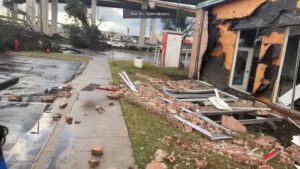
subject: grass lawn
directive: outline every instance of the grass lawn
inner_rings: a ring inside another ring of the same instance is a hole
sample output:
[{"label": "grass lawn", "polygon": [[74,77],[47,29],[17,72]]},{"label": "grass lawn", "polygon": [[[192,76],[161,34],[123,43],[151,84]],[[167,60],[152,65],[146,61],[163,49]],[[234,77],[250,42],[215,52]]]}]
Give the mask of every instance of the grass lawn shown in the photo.
[{"label": "grass lawn", "polygon": [[70,54],[54,53],[50,53],[50,54],[40,51],[22,51],[18,53],[20,54],[29,57],[35,57],[42,58],[53,59],[64,60],[73,61],[77,61],[86,62],[90,60],[91,58],[87,56],[77,55]]},{"label": "grass lawn", "polygon": [[120,83],[121,79],[120,79],[118,74],[122,71],[126,71],[127,73],[133,81],[138,80],[142,81],[144,80],[135,76],[135,73],[142,73],[149,76],[159,78],[163,80],[178,79],[182,79],[187,78],[188,72],[187,70],[180,70],[176,68],[162,68],[152,64],[148,63],[144,63],[144,68],[140,69],[133,67],[133,62],[131,61],[127,61],[124,60],[120,61],[115,61],[114,63],[111,61],[109,62],[112,73],[113,82],[117,84]]},{"label": "grass lawn", "polygon": [[[121,101],[121,106],[128,130],[133,149],[133,155],[137,166],[141,169],[145,168],[146,165],[153,160],[155,152],[159,149],[165,150],[169,153],[174,153],[177,158],[175,162],[171,164],[166,163],[170,169],[175,163],[180,165],[179,169],[192,169],[196,168],[194,164],[196,159],[202,160],[205,159],[208,163],[208,168],[213,169],[233,169],[237,168],[241,169],[246,167],[242,164],[229,159],[223,156],[208,152],[204,152],[201,148],[195,151],[195,149],[191,150],[187,150],[176,143],[176,139],[181,139],[191,144],[199,145],[200,141],[207,138],[202,137],[199,133],[193,132],[189,133],[185,133],[182,128],[176,127],[156,113],[152,112],[141,106],[136,104],[130,100],[123,98]],[[171,78],[181,79],[187,76],[187,71],[170,68],[161,68],[146,62],[144,69],[137,69],[133,67],[133,63],[130,61],[115,61],[115,63],[110,62],[110,66],[114,83],[118,84],[121,80],[118,73],[125,70],[133,81],[138,80],[145,81],[135,76],[135,73],[139,72],[154,77],[160,78],[164,80],[168,80]],[[174,138],[171,145],[168,146],[160,140],[166,136],[170,136]],[[273,160],[271,165],[275,168],[294,168],[291,166],[284,166],[278,163],[278,160]],[[239,135],[240,139],[247,140],[251,139],[248,134],[244,135]],[[179,159],[178,156],[185,157],[185,160]]]}]

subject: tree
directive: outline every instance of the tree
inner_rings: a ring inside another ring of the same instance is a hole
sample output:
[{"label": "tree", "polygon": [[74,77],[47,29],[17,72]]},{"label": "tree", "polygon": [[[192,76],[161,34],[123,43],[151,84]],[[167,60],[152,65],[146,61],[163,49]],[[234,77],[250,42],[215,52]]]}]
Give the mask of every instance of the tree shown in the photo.
[{"label": "tree", "polygon": [[177,29],[184,34],[184,39],[192,35],[193,34],[194,22],[195,18],[189,16],[186,12],[182,11],[179,10],[176,18],[163,18],[161,21],[163,25],[163,29],[165,30],[169,30],[176,31]]},{"label": "tree", "polygon": [[65,6],[65,10],[69,16],[69,17],[74,19],[75,20],[75,24],[65,27],[68,29],[70,42],[74,47],[86,48],[87,47],[93,50],[98,50],[103,48],[107,46],[107,45],[101,32],[98,28],[99,25],[90,25],[88,21],[87,12],[87,8],[83,2],[82,0],[67,0],[67,5]]}]

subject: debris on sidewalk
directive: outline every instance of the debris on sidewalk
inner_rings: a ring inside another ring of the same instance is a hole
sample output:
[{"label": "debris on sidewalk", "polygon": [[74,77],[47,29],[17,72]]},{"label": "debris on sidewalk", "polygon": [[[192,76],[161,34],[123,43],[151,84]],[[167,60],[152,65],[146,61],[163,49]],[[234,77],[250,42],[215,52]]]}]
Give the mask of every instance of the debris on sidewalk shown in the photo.
[{"label": "debris on sidewalk", "polygon": [[62,109],[66,108],[68,104],[68,103],[64,101],[59,104],[59,108]]},{"label": "debris on sidewalk", "polygon": [[55,96],[42,96],[41,98],[41,102],[48,103],[53,103],[56,98]]},{"label": "debris on sidewalk", "polygon": [[66,123],[69,124],[73,124],[73,116],[69,115],[66,115]]},{"label": "debris on sidewalk", "polygon": [[223,126],[233,131],[240,133],[246,133],[247,131],[246,127],[243,125],[237,120],[234,117],[230,116],[222,115],[221,123],[222,125]]},{"label": "debris on sidewalk", "polygon": [[73,95],[69,92],[67,91],[59,91],[57,95],[59,96],[57,97],[64,98],[62,97],[66,98],[69,98]]},{"label": "debris on sidewalk", "polygon": [[15,102],[22,102],[22,96],[9,96],[8,99],[8,101]]},{"label": "debris on sidewalk", "polygon": [[109,102],[109,106],[113,106],[114,104],[114,102]]},{"label": "debris on sidewalk", "polygon": [[100,165],[100,161],[95,159],[90,159],[88,162],[88,163],[91,168],[95,168],[99,166]]},{"label": "debris on sidewalk", "polygon": [[80,124],[82,122],[80,121],[76,120],[78,121],[74,121],[74,124]]},{"label": "debris on sidewalk", "polygon": [[99,156],[103,155],[103,148],[100,146],[96,146],[92,148],[91,153],[93,156]]},{"label": "debris on sidewalk", "polygon": [[103,113],[104,109],[102,106],[98,105],[96,107],[95,105],[95,110],[99,112],[99,113]]},{"label": "debris on sidewalk", "polygon": [[57,113],[52,117],[53,119],[53,121],[59,121],[61,119],[62,115],[61,113]]}]

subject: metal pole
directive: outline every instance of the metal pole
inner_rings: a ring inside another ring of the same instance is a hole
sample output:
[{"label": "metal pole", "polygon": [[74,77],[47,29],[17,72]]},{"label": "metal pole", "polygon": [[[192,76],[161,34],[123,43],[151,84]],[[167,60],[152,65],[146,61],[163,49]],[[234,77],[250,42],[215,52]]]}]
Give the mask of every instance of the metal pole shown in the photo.
[{"label": "metal pole", "polygon": [[293,88],[292,103],[291,108],[294,109],[295,103],[294,104],[295,100],[295,96],[297,81],[298,74],[299,70],[300,60],[300,37],[299,40],[298,51],[297,55],[296,64],[294,78],[293,84]]}]

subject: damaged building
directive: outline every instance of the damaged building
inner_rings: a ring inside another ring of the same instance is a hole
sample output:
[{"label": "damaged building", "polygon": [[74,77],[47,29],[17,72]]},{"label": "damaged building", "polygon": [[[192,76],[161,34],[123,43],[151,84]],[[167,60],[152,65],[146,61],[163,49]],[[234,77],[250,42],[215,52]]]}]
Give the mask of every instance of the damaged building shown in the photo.
[{"label": "damaged building", "polygon": [[195,26],[194,39],[189,75],[192,78],[203,79],[215,85],[219,88],[229,91],[256,97],[256,99],[261,101],[273,108],[291,114],[289,115],[300,116],[300,75],[299,71],[300,53],[300,0],[210,0],[199,4],[197,10]]}]

